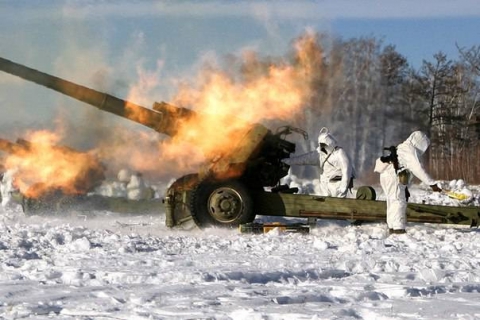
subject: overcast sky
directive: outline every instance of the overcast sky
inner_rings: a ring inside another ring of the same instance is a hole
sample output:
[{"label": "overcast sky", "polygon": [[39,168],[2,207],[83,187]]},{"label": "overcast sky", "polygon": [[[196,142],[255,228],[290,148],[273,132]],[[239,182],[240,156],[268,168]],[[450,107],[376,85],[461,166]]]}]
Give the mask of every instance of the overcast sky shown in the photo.
[{"label": "overcast sky", "polygon": [[[463,48],[480,44],[480,0],[366,1],[137,1],[121,0],[117,1],[1,0],[0,5],[0,56],[75,81],[120,95],[125,93],[141,72],[147,72],[156,79],[145,94],[145,101],[136,101],[149,106],[154,100],[167,100],[177,80],[194,76],[196,68],[203,59],[238,53],[248,47],[264,54],[280,56],[285,54],[292,40],[308,28],[344,38],[374,36],[396,46],[397,50],[408,58],[411,65],[419,66],[423,59],[431,60],[434,53],[442,51],[452,58],[456,57],[456,43]],[[0,73],[0,130],[17,126],[40,126],[44,121],[57,115],[66,100],[58,101],[58,95]]]}]

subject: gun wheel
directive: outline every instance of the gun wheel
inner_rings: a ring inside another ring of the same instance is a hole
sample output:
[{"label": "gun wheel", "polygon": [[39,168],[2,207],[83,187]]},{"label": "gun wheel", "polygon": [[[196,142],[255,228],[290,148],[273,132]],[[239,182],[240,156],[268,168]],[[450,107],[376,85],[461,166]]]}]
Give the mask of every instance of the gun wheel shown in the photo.
[{"label": "gun wheel", "polygon": [[358,188],[356,195],[356,199],[363,200],[376,200],[376,194],[375,189],[369,186],[362,186]]},{"label": "gun wheel", "polygon": [[240,181],[232,180],[233,181],[218,182],[204,181],[199,184],[193,192],[190,205],[192,214],[200,227],[209,226],[220,226],[235,227],[241,224],[254,221],[255,215],[253,209],[253,201],[246,187]]}]

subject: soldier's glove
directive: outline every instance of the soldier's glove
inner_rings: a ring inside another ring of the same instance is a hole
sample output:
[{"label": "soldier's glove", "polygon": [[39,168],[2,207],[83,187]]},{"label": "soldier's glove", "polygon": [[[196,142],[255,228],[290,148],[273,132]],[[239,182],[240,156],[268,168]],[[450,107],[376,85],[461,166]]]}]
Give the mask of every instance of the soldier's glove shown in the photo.
[{"label": "soldier's glove", "polygon": [[436,184],[432,185],[430,185],[430,186],[434,192],[440,192],[443,190]]}]

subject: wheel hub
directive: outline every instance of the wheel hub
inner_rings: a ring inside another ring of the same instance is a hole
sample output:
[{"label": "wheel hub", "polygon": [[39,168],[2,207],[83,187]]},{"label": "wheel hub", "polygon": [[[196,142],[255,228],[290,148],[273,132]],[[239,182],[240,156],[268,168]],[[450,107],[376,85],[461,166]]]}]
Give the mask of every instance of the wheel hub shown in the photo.
[{"label": "wheel hub", "polygon": [[222,187],[215,190],[210,196],[208,200],[208,206],[209,212],[213,217],[219,221],[224,222],[228,222],[232,221],[242,213],[243,207],[243,200],[240,194],[235,190],[231,188],[226,187]]},{"label": "wheel hub", "polygon": [[227,199],[222,199],[221,203],[220,201],[220,206],[219,206],[222,211],[229,211],[232,207],[232,203]]}]

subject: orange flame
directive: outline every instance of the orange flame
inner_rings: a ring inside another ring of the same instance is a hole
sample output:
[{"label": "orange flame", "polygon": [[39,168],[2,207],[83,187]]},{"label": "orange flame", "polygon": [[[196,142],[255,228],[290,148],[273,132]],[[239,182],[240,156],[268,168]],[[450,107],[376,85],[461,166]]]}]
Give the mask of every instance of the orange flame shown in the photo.
[{"label": "orange flame", "polygon": [[[278,61],[261,61],[253,51],[244,52],[237,65],[230,65],[229,73],[210,66],[202,69],[193,83],[185,83],[171,101],[174,106],[192,108],[200,115],[176,123],[176,133],[174,138],[158,141],[158,150],[160,158],[157,162],[151,160],[148,153],[134,154],[130,149],[126,155],[124,145],[119,145],[115,152],[107,152],[120,156],[124,154],[130,166],[140,170],[154,170],[174,173],[191,171],[196,172],[206,159],[210,160],[232,152],[248,131],[252,128],[252,124],[275,120],[290,122],[301,115],[311,96],[311,83],[315,76],[315,65],[322,60],[322,54],[315,45],[316,35],[308,32],[294,44],[294,59]],[[137,66],[139,81],[132,87],[126,100],[137,102],[141,105],[146,105],[145,99],[161,81],[160,71],[163,64],[159,63],[156,71],[148,72]],[[146,113],[131,115],[131,118],[145,122]],[[135,112],[127,104],[128,112]],[[140,140],[135,140],[137,144],[146,144]],[[231,71],[239,66],[238,72]]]},{"label": "orange flame", "polygon": [[[235,145],[255,123],[274,120],[290,121],[300,114],[310,95],[310,83],[312,75],[307,55],[296,63],[289,64],[285,62],[265,65],[249,52],[243,56],[243,69],[250,71],[239,80],[221,71],[206,67],[199,75],[196,81],[196,85],[184,86],[172,101],[174,105],[183,106],[193,106],[199,114],[180,126],[174,141],[186,141],[199,148],[203,153],[209,157],[230,152]],[[191,155],[191,148],[176,148],[174,143],[163,146],[163,152],[174,158],[182,158],[187,157],[193,162],[199,164],[202,160]],[[302,56],[302,50],[306,47],[299,43],[296,48],[298,56]]]},{"label": "orange flame", "polygon": [[[168,139],[152,131],[115,130],[106,141],[100,142],[97,150],[109,164],[117,162],[119,166],[127,166],[131,169],[149,174],[155,172],[159,175],[176,175],[180,173],[197,172],[199,167],[204,164],[206,159],[211,160],[233,152],[251,128],[252,124],[279,120],[290,123],[301,115],[311,96],[311,83],[315,76],[316,64],[322,60],[322,52],[315,47],[316,35],[307,33],[294,44],[294,57],[290,60],[261,60],[254,51],[246,51],[226,71],[210,66],[203,68],[193,82],[184,84],[171,101],[176,106],[194,109],[199,115],[176,123],[176,135]],[[149,104],[147,100],[161,82],[162,61],[153,72],[146,71],[138,64],[137,71],[140,80],[132,87],[126,100],[145,106]],[[140,114],[129,114],[130,119],[148,122],[148,113],[140,111]],[[140,109],[126,105],[128,112]],[[47,179],[48,174],[39,173],[42,178]],[[62,185],[64,181],[54,184]],[[67,173],[61,175],[69,177]]]},{"label": "orange flame", "polygon": [[88,192],[98,183],[104,179],[104,168],[95,158],[88,154],[75,151],[69,148],[54,146],[59,140],[59,136],[52,132],[44,131],[39,131],[31,133],[28,137],[28,140],[21,140],[16,145],[15,152],[8,155],[5,161],[5,167],[8,169],[17,169],[15,177],[16,186],[22,193],[28,197],[36,198],[44,195],[49,192],[56,190],[60,190],[66,194],[82,194]]}]

